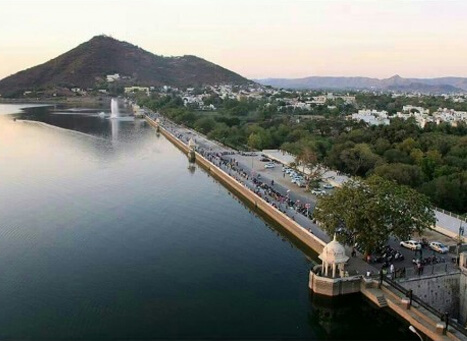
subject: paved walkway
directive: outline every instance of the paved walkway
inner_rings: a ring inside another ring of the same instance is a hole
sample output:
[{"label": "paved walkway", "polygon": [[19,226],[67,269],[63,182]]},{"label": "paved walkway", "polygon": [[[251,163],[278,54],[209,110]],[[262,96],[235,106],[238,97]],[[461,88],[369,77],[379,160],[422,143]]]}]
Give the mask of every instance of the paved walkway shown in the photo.
[{"label": "paved walkway", "polygon": [[376,287],[368,288],[362,287],[361,292],[378,306],[383,307],[387,306],[425,335],[432,340],[453,340],[466,341],[467,337],[454,329],[451,325],[447,334],[447,335],[440,334],[436,332],[437,324],[441,322],[442,326],[446,325],[436,316],[429,311],[425,309],[415,302],[412,302],[412,307],[408,310],[402,300],[407,298],[405,296],[388,285],[385,282],[381,288]]},{"label": "paved walkway", "polygon": [[451,213],[448,214],[440,211],[435,210],[435,213],[437,221],[436,225],[440,228],[447,231],[441,231],[439,232],[444,233],[451,237],[456,238],[459,234],[459,230],[462,224],[465,231],[463,235],[463,242],[467,241],[466,237],[467,235],[467,223]]}]

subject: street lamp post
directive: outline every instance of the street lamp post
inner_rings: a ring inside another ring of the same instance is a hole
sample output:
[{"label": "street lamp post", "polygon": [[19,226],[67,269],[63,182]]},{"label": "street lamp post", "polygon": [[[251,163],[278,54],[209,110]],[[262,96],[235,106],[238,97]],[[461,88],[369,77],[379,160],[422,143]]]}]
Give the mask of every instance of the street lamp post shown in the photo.
[{"label": "street lamp post", "polygon": [[418,336],[421,341],[424,341],[423,338],[411,324],[409,327],[409,330]]}]

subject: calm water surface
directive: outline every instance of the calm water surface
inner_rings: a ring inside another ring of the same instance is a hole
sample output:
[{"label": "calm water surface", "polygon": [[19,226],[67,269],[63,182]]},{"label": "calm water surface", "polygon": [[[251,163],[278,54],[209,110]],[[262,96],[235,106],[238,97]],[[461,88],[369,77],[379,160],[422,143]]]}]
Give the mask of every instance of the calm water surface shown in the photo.
[{"label": "calm water surface", "polygon": [[317,255],[307,255],[252,212],[201,169],[188,170],[186,157],[142,120],[111,120],[97,116],[100,110],[66,111],[56,107],[29,108],[21,111],[22,106],[0,105],[0,339],[72,339],[229,338],[386,339],[414,339],[406,325],[388,313],[374,309],[359,296],[333,301],[310,296],[307,286],[310,260]]}]

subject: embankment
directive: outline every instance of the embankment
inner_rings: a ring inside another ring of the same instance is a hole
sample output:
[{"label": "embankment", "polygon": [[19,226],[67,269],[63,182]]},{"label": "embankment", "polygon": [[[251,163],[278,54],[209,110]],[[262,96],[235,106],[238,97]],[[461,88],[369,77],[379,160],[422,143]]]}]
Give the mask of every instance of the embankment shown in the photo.
[{"label": "embankment", "polygon": [[[232,190],[253,206],[282,227],[302,243],[317,253],[321,253],[325,243],[280,211],[268,203],[224,171],[209,161],[200,154],[196,152],[196,162],[230,190]],[[160,132],[163,135],[178,148],[185,153],[188,153],[188,146],[160,125]],[[145,119],[151,126],[156,127],[157,125],[153,120],[146,116]]]}]

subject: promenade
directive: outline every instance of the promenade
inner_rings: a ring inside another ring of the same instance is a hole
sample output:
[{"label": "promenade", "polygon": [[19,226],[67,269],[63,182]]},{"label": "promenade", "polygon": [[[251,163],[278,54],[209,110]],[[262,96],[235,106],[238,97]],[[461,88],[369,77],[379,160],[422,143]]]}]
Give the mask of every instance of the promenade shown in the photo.
[{"label": "promenade", "polygon": [[[272,184],[272,180],[278,178],[271,176],[271,173],[282,174],[280,167],[272,171],[264,169],[264,163],[257,161],[249,162],[249,156],[210,140],[200,133],[179,125],[175,124],[163,116],[150,111],[148,118],[153,121],[159,118],[160,126],[172,135],[186,146],[191,138],[196,144],[198,153],[215,166],[223,171],[239,183],[291,219],[303,229],[320,239],[323,243],[328,243],[332,238],[324,231],[310,218],[316,202],[316,197],[297,186],[276,180]],[[363,255],[358,253],[356,257],[351,257],[346,267],[349,275],[363,275],[369,272],[374,275],[378,273],[382,264],[374,263],[370,264],[363,260]],[[396,270],[406,268],[414,275],[412,260],[414,256],[413,251],[398,247],[398,241],[393,239],[388,242],[392,247],[399,248],[405,257],[404,261],[394,263]],[[350,255],[352,250],[346,246],[347,254]],[[446,269],[450,271],[452,267],[449,263]],[[305,205],[310,203],[309,210]],[[437,267],[443,271],[445,267]]]},{"label": "promenade", "polygon": [[[236,156],[242,156],[239,152],[208,139],[197,132],[182,126],[177,125],[163,116],[153,112],[149,112],[148,118],[154,121],[159,118],[160,126],[184,144],[187,145],[190,139],[194,140],[197,146],[196,148],[198,153],[215,166],[223,171],[243,186],[267,202],[274,208],[282,212],[299,225],[302,229],[315,236],[323,242],[328,243],[332,238],[308,217],[312,214],[312,208],[307,212],[300,204],[309,201],[307,197],[299,193],[291,191],[284,186],[276,183],[272,185],[270,180],[263,176],[258,178],[258,174],[250,167],[236,160]],[[346,266],[346,271],[351,275],[363,275],[369,272],[373,275],[379,273],[379,268],[364,261],[361,254],[351,258]],[[347,248],[348,255],[352,254],[350,248]]]}]

